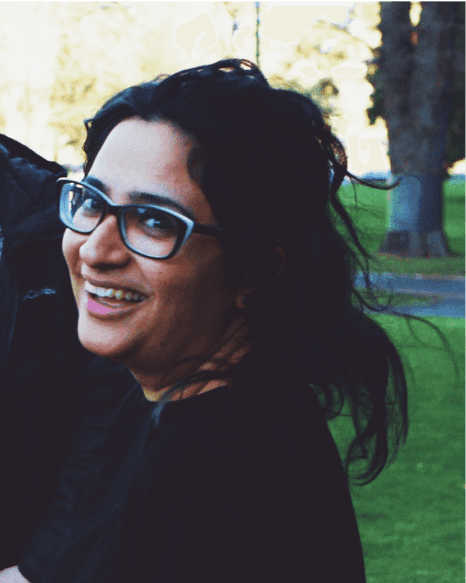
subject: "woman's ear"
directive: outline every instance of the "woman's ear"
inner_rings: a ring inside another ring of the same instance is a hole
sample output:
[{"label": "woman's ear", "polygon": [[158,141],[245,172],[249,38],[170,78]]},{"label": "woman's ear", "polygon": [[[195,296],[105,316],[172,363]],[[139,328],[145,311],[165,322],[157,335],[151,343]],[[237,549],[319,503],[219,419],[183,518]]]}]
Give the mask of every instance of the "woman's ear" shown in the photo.
[{"label": "woman's ear", "polygon": [[255,290],[251,289],[243,289],[238,291],[238,293],[236,297],[236,302],[235,302],[237,309],[242,310],[246,310],[247,306],[245,305],[246,299],[249,293],[251,293]]},{"label": "woman's ear", "polygon": [[[274,267],[274,279],[278,278],[283,271],[286,263],[286,254],[284,250],[277,245],[274,249]],[[239,310],[243,310],[247,309],[246,303],[247,301],[247,296],[255,291],[256,287],[246,288],[246,287],[240,289],[237,294],[236,299],[236,306]],[[245,272],[245,275],[248,279],[250,276],[248,272]]]}]

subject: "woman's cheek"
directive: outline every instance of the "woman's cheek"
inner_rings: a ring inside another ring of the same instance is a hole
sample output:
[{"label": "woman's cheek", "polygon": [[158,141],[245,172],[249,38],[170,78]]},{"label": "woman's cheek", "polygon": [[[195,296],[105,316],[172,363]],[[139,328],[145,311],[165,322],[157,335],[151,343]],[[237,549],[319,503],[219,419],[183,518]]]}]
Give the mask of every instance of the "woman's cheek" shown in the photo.
[{"label": "woman's cheek", "polygon": [[74,264],[79,256],[79,242],[75,239],[79,236],[69,229],[66,229],[62,240],[62,249],[64,256],[66,262],[71,273],[73,264]]},{"label": "woman's cheek", "polygon": [[76,302],[79,300],[79,288],[78,283],[79,273],[79,250],[81,242],[79,235],[78,235],[69,229],[66,229],[62,241],[62,249],[65,260],[66,261],[70,276],[72,289]]}]

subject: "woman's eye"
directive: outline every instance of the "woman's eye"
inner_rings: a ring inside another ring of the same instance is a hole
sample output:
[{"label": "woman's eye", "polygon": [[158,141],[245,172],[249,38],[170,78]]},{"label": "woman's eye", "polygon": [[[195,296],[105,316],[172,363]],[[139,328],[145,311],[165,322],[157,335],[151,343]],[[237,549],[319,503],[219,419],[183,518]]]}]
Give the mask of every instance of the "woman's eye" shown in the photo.
[{"label": "woman's eye", "polygon": [[99,200],[93,197],[85,196],[81,205],[85,210],[90,211],[100,211],[101,205]]},{"label": "woman's eye", "polygon": [[139,223],[143,226],[146,231],[150,233],[152,232],[156,234],[162,233],[166,234],[170,234],[176,231],[177,227],[175,219],[169,215],[162,212],[150,209],[140,209],[138,219]]},{"label": "woman's eye", "polygon": [[75,200],[75,205],[76,211],[82,215],[91,216],[95,215],[100,214],[102,209],[102,205],[101,201],[97,198],[84,192],[80,192]]}]

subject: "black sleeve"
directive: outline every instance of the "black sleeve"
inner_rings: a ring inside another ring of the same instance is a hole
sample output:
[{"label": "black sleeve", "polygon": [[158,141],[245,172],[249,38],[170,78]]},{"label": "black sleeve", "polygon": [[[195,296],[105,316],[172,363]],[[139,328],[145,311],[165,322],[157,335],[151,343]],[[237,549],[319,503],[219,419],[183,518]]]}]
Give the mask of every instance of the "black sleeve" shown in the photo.
[{"label": "black sleeve", "polygon": [[72,417],[71,441],[60,471],[53,499],[42,522],[36,528],[23,552],[19,566],[21,573],[32,583],[40,583],[48,567],[56,555],[62,541],[69,531],[73,515],[96,474],[103,460],[105,435],[109,424],[122,399],[137,382],[126,368],[109,362],[98,357],[94,357],[76,378],[73,388],[76,392],[77,397]]}]

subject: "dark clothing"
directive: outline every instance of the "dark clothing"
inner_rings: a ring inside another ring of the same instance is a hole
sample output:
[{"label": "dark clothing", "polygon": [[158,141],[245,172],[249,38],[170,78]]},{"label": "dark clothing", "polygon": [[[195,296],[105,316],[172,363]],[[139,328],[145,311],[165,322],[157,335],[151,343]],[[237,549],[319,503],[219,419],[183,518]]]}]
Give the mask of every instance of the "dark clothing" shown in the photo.
[{"label": "dark clothing", "polygon": [[155,427],[151,417],[157,405],[146,400],[140,387],[136,386],[122,403],[109,429],[107,455],[100,471],[79,508],[75,529],[45,576],[44,583],[343,583],[363,583],[365,579],[362,550],[349,490],[338,452],[312,390],[286,388],[279,394],[258,390],[224,387],[187,399],[169,403],[162,412],[159,426]]},{"label": "dark clothing", "polygon": [[0,134],[0,460],[1,475],[0,498],[0,570],[18,564],[23,574],[33,583],[40,582],[46,568],[55,555],[68,526],[70,515],[91,482],[102,460],[105,433],[110,419],[121,400],[135,382],[128,370],[92,355],[83,348],[77,337],[77,311],[61,246],[64,228],[58,218],[56,179],[67,174],[60,165],[45,160],[24,146]]}]

